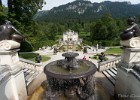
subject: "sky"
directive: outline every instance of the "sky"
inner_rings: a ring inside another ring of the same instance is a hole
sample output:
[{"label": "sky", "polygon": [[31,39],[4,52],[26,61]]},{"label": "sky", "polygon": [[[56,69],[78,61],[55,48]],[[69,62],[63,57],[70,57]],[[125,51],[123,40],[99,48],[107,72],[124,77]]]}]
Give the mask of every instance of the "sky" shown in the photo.
[{"label": "sky", "polygon": [[[75,1],[76,0],[44,0],[46,1],[46,5],[43,5],[42,11],[43,10],[49,10],[53,8],[54,7],[56,7],[60,5],[67,4],[67,3]],[[119,2],[125,1],[129,1],[133,4],[137,4],[140,3],[140,0],[95,0],[97,1],[93,0],[87,0],[90,1],[93,3],[96,2],[109,1],[121,1]],[[2,2],[5,6],[7,4],[7,0],[2,0]]]}]

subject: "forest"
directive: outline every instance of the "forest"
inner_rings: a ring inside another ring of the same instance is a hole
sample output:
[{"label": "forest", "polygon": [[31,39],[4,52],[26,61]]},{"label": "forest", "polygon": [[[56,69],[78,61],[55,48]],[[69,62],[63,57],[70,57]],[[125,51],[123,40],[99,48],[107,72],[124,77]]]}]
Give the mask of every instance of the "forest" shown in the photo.
[{"label": "forest", "polygon": [[[109,13],[104,14],[104,15],[97,19],[93,20],[85,20],[87,21],[80,19],[72,19],[61,21],[38,21],[34,19],[34,15],[40,10],[41,10],[43,4],[45,3],[44,0],[8,0],[7,3],[8,1],[7,7],[4,6],[0,0],[0,24],[4,24],[5,20],[8,20],[25,36],[26,40],[22,43],[21,44],[21,51],[31,51],[36,50],[43,46],[51,46],[57,43],[58,41],[62,36],[63,32],[64,32],[70,29],[74,31],[79,33],[79,37],[83,39],[83,44],[94,45],[98,44],[104,46],[115,46],[120,45],[119,42],[120,38],[119,37],[120,33],[127,27],[126,18],[115,18]],[[138,19],[137,21],[138,25],[140,22]]]}]

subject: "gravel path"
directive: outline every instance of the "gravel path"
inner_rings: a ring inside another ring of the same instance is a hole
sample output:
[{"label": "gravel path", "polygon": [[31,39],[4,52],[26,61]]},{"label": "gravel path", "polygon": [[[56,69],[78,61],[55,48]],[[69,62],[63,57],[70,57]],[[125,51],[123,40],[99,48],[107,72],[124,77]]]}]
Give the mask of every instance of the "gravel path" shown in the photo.
[{"label": "gravel path", "polygon": [[[62,57],[62,54],[65,52],[58,52],[58,53],[54,55],[53,52],[53,48],[52,50],[49,46],[47,49],[41,50],[36,51],[36,53],[38,53],[42,55],[46,55],[52,58],[48,61],[44,62],[43,61],[43,66],[44,66],[50,62],[61,59],[64,59],[64,57]],[[77,59],[81,59],[85,56],[87,60],[89,60],[96,64],[96,66],[98,61],[97,60],[93,60],[89,59],[89,56],[94,56],[92,55],[98,54],[107,50],[103,49],[98,49],[98,51],[95,50],[95,48],[91,47],[91,49],[87,49],[87,51],[88,53],[83,54],[83,52],[81,51],[72,51],[75,52],[79,53],[79,57],[78,55]]]}]

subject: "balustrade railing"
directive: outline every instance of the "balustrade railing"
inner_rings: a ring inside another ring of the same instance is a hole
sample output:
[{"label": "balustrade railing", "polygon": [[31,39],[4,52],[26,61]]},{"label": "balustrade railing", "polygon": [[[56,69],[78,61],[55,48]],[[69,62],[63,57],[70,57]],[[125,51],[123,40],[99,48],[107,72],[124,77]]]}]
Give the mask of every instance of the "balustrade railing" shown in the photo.
[{"label": "balustrade railing", "polygon": [[115,65],[121,61],[121,57],[117,57],[113,59],[112,59],[102,62],[98,62],[98,71],[103,71],[111,68],[117,66]]},{"label": "balustrade railing", "polygon": [[40,63],[36,63],[32,61],[27,60],[22,58],[20,58],[20,62],[22,66],[22,68],[26,68],[37,71],[42,72],[43,71],[42,64]]}]

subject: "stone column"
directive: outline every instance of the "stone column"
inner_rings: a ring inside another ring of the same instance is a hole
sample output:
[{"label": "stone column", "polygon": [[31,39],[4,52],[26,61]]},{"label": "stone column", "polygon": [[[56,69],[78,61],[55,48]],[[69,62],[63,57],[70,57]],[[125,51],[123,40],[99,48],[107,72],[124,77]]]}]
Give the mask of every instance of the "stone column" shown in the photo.
[{"label": "stone column", "polygon": [[[130,40],[131,41],[126,40],[128,41],[121,41],[122,48],[121,63],[120,61],[117,65],[117,73],[115,87],[115,96],[117,99],[118,100],[140,100],[140,43],[132,47],[133,46],[127,44],[131,44],[132,43],[131,42],[135,43],[136,42],[133,42],[135,39],[133,38],[133,41]],[[125,42],[129,42],[131,43],[127,43]]]},{"label": "stone column", "polygon": [[[19,59],[18,53],[19,49],[17,49],[13,48],[8,50],[2,49],[3,48],[0,43],[1,48],[0,51],[0,96],[1,100],[26,100],[27,96],[27,94],[25,80],[24,76],[23,71],[20,64]],[[9,41],[8,39],[7,41]]]},{"label": "stone column", "polygon": [[4,51],[0,51],[0,65],[7,65],[11,67],[11,69],[14,69],[15,66],[16,68],[19,63],[19,59],[18,54],[19,49],[15,49],[15,50]]},{"label": "stone column", "polygon": [[121,62],[125,64],[130,65],[137,62],[140,62],[140,48],[130,48],[122,47],[122,52],[123,50],[121,57]]}]

